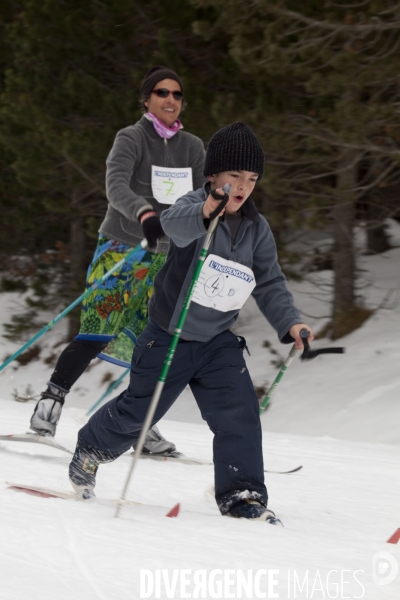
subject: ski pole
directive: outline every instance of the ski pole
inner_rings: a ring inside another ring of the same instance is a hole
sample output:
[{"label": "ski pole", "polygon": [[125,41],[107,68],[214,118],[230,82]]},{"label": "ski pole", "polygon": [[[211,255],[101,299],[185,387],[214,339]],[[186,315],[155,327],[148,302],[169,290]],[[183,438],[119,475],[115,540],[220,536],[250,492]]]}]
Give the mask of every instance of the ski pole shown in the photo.
[{"label": "ski pole", "polygon": [[120,376],[120,377],[111,384],[107,389],[100,399],[96,401],[88,411],[86,412],[86,416],[89,416],[103,401],[121,382],[130,371],[130,369],[126,369]]},{"label": "ski pole", "polygon": [[149,429],[166,381],[167,377],[183,327],[190,305],[195,287],[198,279],[211,242],[212,236],[219,222],[219,214],[225,207],[229,199],[230,184],[226,184],[223,188],[224,193],[223,197],[215,192],[210,192],[215,199],[222,200],[217,208],[210,216],[210,222],[207,234],[199,256],[184,304],[180,314],[176,328],[170,345],[157,383],[154,391],[132,459],[131,463],[115,513],[115,517],[118,517],[122,505],[125,499],[129,484],[139,457],[140,457],[145,441],[147,433]]},{"label": "ski pole", "polygon": [[[265,411],[279,383],[287,369],[299,350],[293,345],[286,360],[284,362],[273,383],[270,387],[267,393],[262,400],[260,404],[260,415]],[[323,348],[315,350],[311,350],[308,341],[309,331],[305,328],[300,331],[300,335],[303,340],[304,348],[301,358],[303,360],[307,360],[312,359],[321,354],[341,354],[345,352],[345,348],[341,347]]]},{"label": "ski pole", "polygon": [[[267,393],[262,400],[260,404],[260,415],[264,412],[268,405],[279,383],[287,369],[296,355],[298,351],[294,344],[293,345],[286,359],[282,365],[273,383],[270,387]],[[300,333],[300,334],[303,339],[303,332],[306,332],[307,337],[309,335],[309,331],[303,328]]]},{"label": "ski pole", "polygon": [[0,367],[0,372],[28,348],[38,339],[66,315],[76,306],[86,298],[91,292],[95,290],[114,272],[125,263],[128,259],[146,248],[147,244],[147,240],[143,240],[140,244],[133,249],[122,259],[107,272],[96,282],[82,294],[72,303],[36,334],[17,351],[4,362]]}]

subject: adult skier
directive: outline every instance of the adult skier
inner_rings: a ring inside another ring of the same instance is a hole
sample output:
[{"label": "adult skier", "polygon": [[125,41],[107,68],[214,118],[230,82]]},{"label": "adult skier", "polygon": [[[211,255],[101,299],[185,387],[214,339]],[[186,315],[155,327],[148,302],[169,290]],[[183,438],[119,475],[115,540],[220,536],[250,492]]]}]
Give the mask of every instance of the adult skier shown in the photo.
[{"label": "adult skier", "polygon": [[[147,325],[147,303],[153,292],[153,278],[164,262],[169,243],[163,232],[159,216],[161,211],[181,196],[203,184],[204,146],[199,138],[185,131],[179,118],[184,103],[183,86],[180,77],[172,70],[163,66],[155,66],[146,73],[140,89],[140,99],[143,115],[139,121],[119,131],[106,162],[106,188],[109,205],[105,218],[100,227],[97,247],[87,275],[87,288],[100,278],[145,238],[148,244],[147,250],[127,261],[121,269],[111,276],[83,302],[80,332],[61,354],[45,390],[36,406],[30,422],[31,429],[41,435],[54,436],[66,396],[92,360],[97,356],[123,366],[129,366],[135,342]],[[144,451],[156,453],[175,452],[175,445],[163,438],[155,426],[148,434]]]}]

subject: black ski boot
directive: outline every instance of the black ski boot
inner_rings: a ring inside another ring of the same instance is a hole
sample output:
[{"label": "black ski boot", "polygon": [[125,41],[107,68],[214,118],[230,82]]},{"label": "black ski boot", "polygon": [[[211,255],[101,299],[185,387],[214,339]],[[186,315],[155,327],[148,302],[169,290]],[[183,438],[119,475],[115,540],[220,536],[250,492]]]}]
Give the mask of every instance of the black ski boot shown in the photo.
[{"label": "black ski boot", "polygon": [[74,455],[69,466],[69,478],[73,488],[79,496],[86,500],[86,499],[95,498],[94,489],[96,482],[96,475],[99,463],[96,459],[94,454],[81,446],[78,440]]},{"label": "black ski boot", "polygon": [[282,522],[276,517],[274,512],[268,509],[262,504],[259,501],[251,499],[244,499],[236,503],[229,511],[228,515],[237,518],[245,518],[255,520],[265,521],[270,524],[283,526]]},{"label": "black ski boot", "polygon": [[41,393],[41,397],[36,406],[30,421],[30,428],[36,433],[42,436],[49,436],[54,437],[66,396],[68,391],[51,382],[48,382],[48,386],[46,390]]}]

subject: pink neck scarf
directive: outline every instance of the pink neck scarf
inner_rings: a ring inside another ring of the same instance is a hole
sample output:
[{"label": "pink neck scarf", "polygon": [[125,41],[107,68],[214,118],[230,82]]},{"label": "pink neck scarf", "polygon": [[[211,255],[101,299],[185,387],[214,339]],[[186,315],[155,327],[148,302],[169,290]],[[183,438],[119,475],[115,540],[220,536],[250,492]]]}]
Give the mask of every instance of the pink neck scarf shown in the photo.
[{"label": "pink neck scarf", "polygon": [[151,113],[147,112],[143,114],[147,119],[153,122],[154,129],[161,138],[168,139],[172,138],[183,126],[179,119],[176,120],[171,127],[166,126],[158,117]]}]

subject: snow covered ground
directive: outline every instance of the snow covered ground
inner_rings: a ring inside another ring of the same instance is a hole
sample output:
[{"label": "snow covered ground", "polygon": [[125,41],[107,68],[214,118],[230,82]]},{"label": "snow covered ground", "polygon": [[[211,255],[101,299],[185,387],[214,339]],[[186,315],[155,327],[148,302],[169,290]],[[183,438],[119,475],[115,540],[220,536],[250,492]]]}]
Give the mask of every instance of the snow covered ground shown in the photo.
[{"label": "snow covered ground", "polygon": [[[129,455],[98,469],[97,501],[88,503],[26,495],[9,488],[5,481],[69,490],[67,471],[69,455],[43,446],[1,441],[0,516],[0,599],[135,600],[141,598],[314,598],[366,598],[372,600],[397,600],[400,596],[400,545],[386,543],[399,526],[400,412],[400,247],[378,256],[361,256],[358,263],[362,276],[360,291],[368,308],[380,307],[363,327],[335,343],[321,339],[311,345],[316,348],[331,345],[346,346],[346,355],[321,356],[307,364],[295,359],[279,385],[270,408],[263,416],[265,469],[289,469],[303,464],[303,470],[291,475],[266,474],[271,507],[283,521],[285,528],[220,517],[211,494],[213,467],[141,461],[127,497],[144,506],[124,507],[118,520],[114,518],[115,500],[119,497],[129,465]],[[15,389],[22,395],[29,383],[38,394],[52,371],[44,359],[63,347],[52,348],[63,337],[65,324],[61,323],[42,338],[40,358],[21,368],[16,362],[0,373],[0,433],[26,432],[34,402],[19,403],[12,400]],[[290,347],[282,346],[251,301],[242,312],[236,330],[247,339],[252,356],[247,360],[255,385],[271,383],[278,369],[270,362],[286,356]],[[164,435],[189,457],[212,460],[212,436],[201,418],[190,392],[186,390],[159,426]],[[99,361],[80,379],[65,408],[55,440],[73,450],[85,412],[106,390],[105,375],[119,376],[121,369]],[[318,330],[328,314],[330,272],[321,272],[310,277],[320,283],[316,289],[309,280],[289,284],[308,323]],[[1,294],[0,299],[0,322],[5,322],[19,301],[18,294]],[[166,512],[180,501],[181,513],[176,519],[165,518]],[[1,360],[19,347],[3,340]],[[400,226],[391,223],[392,241],[400,246]],[[160,577],[159,590],[148,587]],[[242,588],[242,577],[248,578],[248,588]]]},{"label": "snow covered ground", "polygon": [[[141,461],[128,494],[129,500],[145,503],[144,507],[124,507],[118,519],[114,518],[114,500],[119,497],[129,465],[130,456],[126,455],[113,463],[101,466],[98,473],[97,502],[89,503],[30,496],[6,487],[6,481],[68,490],[67,467],[70,458],[59,451],[35,445],[1,441],[2,475],[0,486],[0,514],[2,535],[0,539],[1,575],[0,599],[9,600],[71,600],[112,600],[150,598],[340,598],[363,598],[371,600],[397,600],[400,591],[399,578],[391,579],[400,560],[400,546],[386,543],[400,524],[398,511],[400,448],[389,445],[270,433],[264,437],[265,468],[286,469],[303,464],[303,470],[291,475],[266,474],[271,508],[278,513],[286,527],[280,528],[263,523],[220,517],[209,490],[213,480],[212,467]],[[164,421],[163,431],[186,455],[211,461],[211,435],[204,425]],[[0,406],[2,430],[21,431],[28,418],[30,406],[5,400]],[[171,583],[178,568],[178,589],[169,596],[165,585],[161,585],[160,593],[147,596],[148,586],[140,587],[140,573],[150,572],[155,579],[157,570],[165,570]],[[57,441],[73,449],[76,437],[77,423],[72,409],[67,409],[60,425]],[[247,577],[249,569],[253,588],[249,594],[235,595],[240,572]],[[195,596],[195,573],[205,572],[206,582],[203,595]],[[169,519],[164,516],[178,502],[182,503],[179,518]],[[233,585],[218,588],[226,576]],[[182,579],[189,582],[182,595],[180,587]],[[386,576],[390,582],[380,586]]]}]

